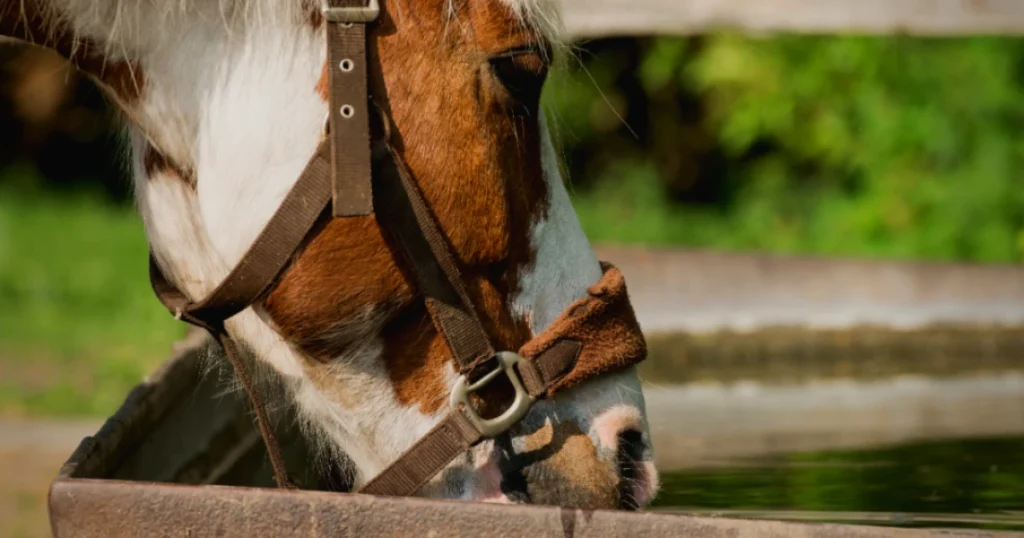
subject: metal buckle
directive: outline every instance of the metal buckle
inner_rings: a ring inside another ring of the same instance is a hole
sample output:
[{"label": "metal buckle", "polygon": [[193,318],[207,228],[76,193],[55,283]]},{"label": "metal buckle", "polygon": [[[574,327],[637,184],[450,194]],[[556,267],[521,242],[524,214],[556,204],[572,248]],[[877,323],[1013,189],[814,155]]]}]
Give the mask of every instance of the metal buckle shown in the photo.
[{"label": "metal buckle", "polygon": [[[491,438],[501,434],[520,421],[527,413],[535,400],[526,390],[513,366],[523,358],[516,353],[505,351],[496,354],[500,367],[488,373],[475,383],[470,384],[465,376],[460,376],[452,390],[450,401],[451,408],[455,411],[463,410],[470,422],[474,424],[484,437]],[[509,407],[500,416],[490,419],[480,417],[469,401],[469,396],[489,384],[503,372],[508,377],[515,391],[515,398]]]},{"label": "metal buckle", "polygon": [[369,0],[369,5],[360,7],[355,6],[345,7],[330,7],[329,2],[324,0],[322,9],[322,13],[326,21],[334,23],[369,23],[375,21],[380,15],[379,0]]}]

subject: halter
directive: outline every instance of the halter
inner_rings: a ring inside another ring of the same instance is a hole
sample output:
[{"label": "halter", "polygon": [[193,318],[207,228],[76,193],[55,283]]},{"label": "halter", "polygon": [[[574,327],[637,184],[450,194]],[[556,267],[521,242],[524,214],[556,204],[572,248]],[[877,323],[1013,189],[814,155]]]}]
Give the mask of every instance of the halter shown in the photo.
[{"label": "halter", "polygon": [[[204,300],[193,302],[167,280],[150,253],[150,281],[159,300],[179,319],[207,330],[221,344],[251,400],[278,486],[294,489],[261,399],[225,327],[225,321],[266,296],[322,217],[345,218],[375,215],[382,229],[400,248],[398,254],[408,264],[436,329],[442,334],[456,362],[459,376],[450,396],[450,410],[446,417],[380,474],[358,490],[362,494],[410,496],[458,456],[485,439],[494,438],[521,421],[535,401],[596,376],[632,365],[646,359],[646,345],[630,303],[621,272],[603,262],[603,278],[546,329],[516,352],[495,350],[473,307],[448,244],[401,155],[391,146],[391,118],[373,102],[367,88],[367,25],[376,21],[381,11],[377,0],[326,0],[323,6],[329,76],[329,113],[325,137],[276,212],[229,275]],[[507,378],[516,393],[510,405],[496,418],[483,418],[469,400],[471,396],[501,377]]]}]

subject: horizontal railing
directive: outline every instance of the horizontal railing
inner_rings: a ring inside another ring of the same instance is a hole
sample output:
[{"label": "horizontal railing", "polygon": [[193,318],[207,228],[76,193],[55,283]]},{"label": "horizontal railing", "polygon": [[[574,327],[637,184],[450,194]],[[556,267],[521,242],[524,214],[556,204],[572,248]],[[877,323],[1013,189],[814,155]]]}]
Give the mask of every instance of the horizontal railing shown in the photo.
[{"label": "horizontal railing", "polygon": [[566,27],[570,34],[581,38],[657,34],[686,35],[722,28],[729,28],[749,32],[842,33],[903,34],[941,36],[979,34],[1015,35],[1024,33],[1024,1],[1018,0],[560,0]]}]

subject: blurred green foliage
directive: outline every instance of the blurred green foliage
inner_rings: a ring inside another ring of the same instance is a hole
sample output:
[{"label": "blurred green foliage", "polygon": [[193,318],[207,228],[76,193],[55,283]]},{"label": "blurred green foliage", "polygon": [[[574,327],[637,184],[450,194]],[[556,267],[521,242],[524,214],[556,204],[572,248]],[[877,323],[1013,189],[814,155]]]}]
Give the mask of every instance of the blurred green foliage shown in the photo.
[{"label": "blurred green foliage", "polygon": [[789,36],[761,39],[722,33],[702,37],[601,41],[580,49],[574,68],[554,77],[545,96],[551,122],[569,160],[579,215],[593,241],[634,242],[833,255],[1002,262],[1024,260],[1024,40],[1007,38],[926,39],[899,37],[833,37]]},{"label": "blurred green foliage", "polygon": [[65,192],[58,196],[41,189],[38,179],[29,171],[8,170],[0,183],[0,410],[1,415],[45,414],[107,416],[117,409],[127,392],[171,353],[170,344],[185,335],[184,325],[173,320],[151,294],[148,281],[146,241],[142,224],[132,207],[112,204],[95,192]]}]

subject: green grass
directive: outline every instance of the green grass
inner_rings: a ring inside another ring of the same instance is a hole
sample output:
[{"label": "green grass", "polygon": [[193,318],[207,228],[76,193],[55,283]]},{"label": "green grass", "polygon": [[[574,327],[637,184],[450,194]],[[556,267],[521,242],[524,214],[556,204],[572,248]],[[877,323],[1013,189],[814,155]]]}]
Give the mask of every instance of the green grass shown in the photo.
[{"label": "green grass", "polygon": [[131,206],[116,206],[91,193],[46,193],[33,186],[31,173],[9,172],[0,183],[0,415],[106,416],[115,410],[129,390],[170,354],[170,344],[184,335],[184,327],[169,316],[149,290],[147,271],[147,248],[142,224]]}]

